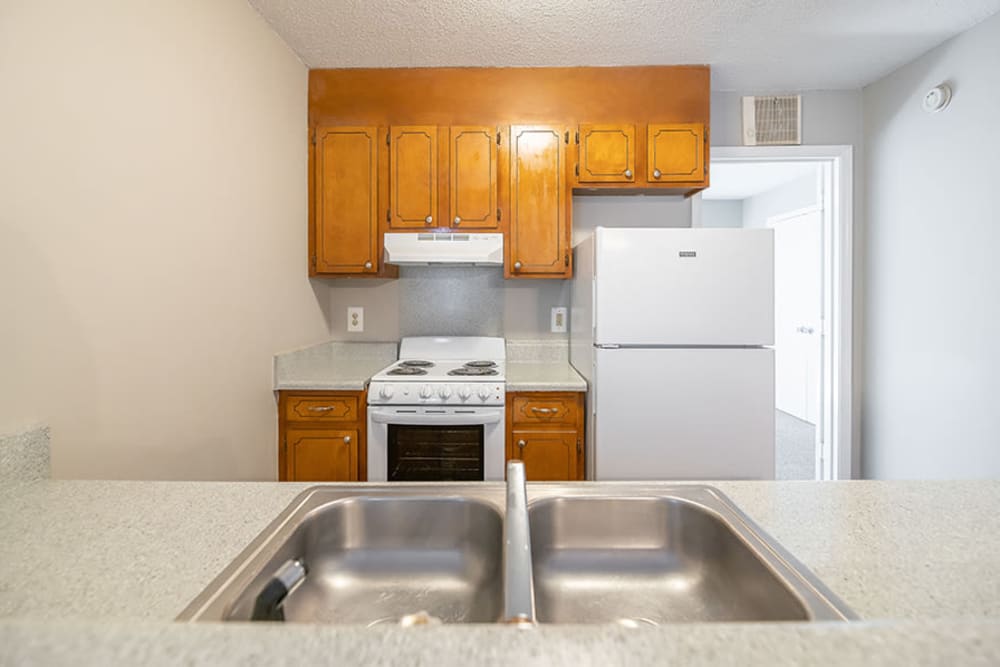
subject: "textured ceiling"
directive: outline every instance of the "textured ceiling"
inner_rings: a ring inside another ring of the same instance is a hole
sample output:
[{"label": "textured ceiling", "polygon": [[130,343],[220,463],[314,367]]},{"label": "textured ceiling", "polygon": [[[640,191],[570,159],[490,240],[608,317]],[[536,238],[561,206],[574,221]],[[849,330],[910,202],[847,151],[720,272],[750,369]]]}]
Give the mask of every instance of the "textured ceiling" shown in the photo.
[{"label": "textured ceiling", "polygon": [[417,2],[381,0],[248,0],[310,68],[489,66],[600,66],[670,64],[710,64],[713,68],[713,90],[754,90],[764,92],[806,89],[846,89],[864,86],[999,10],[1000,0],[540,0],[425,0]]}]

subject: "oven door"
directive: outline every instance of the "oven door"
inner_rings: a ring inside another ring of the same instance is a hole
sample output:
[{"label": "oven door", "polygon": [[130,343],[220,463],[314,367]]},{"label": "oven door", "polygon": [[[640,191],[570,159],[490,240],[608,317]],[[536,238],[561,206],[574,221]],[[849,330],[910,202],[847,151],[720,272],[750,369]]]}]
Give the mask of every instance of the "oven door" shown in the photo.
[{"label": "oven door", "polygon": [[369,481],[441,481],[504,480],[504,407],[368,406],[367,471]]}]

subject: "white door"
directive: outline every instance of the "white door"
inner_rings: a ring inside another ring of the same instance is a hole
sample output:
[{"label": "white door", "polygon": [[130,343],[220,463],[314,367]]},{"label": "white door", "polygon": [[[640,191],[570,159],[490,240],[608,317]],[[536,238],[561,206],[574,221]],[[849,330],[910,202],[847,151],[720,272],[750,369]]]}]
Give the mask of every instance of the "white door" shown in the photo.
[{"label": "white door", "polygon": [[774,220],[768,224],[774,229],[775,297],[776,408],[815,425],[819,417],[821,376],[822,252],[822,211],[816,210]]},{"label": "white door", "polygon": [[593,479],[599,480],[702,480],[774,478],[774,352],[769,348],[623,348],[595,350],[594,381],[591,391],[595,403]]},{"label": "white door", "polygon": [[768,229],[674,229],[598,227],[595,231],[595,268],[594,339],[597,344],[697,346],[756,346],[773,344],[773,232]]}]

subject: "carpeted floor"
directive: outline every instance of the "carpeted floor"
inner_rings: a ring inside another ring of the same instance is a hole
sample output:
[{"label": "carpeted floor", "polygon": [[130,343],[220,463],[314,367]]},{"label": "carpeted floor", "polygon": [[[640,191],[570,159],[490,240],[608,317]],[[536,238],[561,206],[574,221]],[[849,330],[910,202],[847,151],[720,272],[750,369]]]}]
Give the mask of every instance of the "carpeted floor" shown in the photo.
[{"label": "carpeted floor", "polygon": [[815,479],[815,426],[782,411],[776,411],[776,432],[775,455],[776,479],[781,480]]}]

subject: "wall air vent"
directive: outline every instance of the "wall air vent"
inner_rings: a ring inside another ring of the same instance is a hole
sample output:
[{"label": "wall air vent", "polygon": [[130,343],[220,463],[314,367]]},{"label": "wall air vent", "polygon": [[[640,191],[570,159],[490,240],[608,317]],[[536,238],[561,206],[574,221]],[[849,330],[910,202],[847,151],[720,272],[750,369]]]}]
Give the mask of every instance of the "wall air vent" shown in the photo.
[{"label": "wall air vent", "polygon": [[759,145],[801,145],[801,96],[768,96],[742,97],[743,119],[743,144],[748,146]]}]

